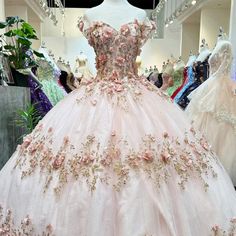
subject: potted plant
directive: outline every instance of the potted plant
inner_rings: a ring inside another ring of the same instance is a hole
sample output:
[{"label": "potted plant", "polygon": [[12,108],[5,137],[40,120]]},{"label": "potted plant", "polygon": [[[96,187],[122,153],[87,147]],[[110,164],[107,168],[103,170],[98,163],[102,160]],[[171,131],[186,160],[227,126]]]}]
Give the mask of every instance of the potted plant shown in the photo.
[{"label": "potted plant", "polygon": [[42,57],[44,55],[36,51],[31,48],[32,40],[39,40],[34,29],[30,24],[26,22],[22,19],[17,16],[12,17],[7,17],[5,22],[0,22],[0,29],[6,29],[6,32],[0,35],[0,53],[4,54],[8,59],[11,66],[14,79],[17,86],[27,86],[27,76],[20,73],[19,74],[19,70],[30,68],[36,66],[36,62],[33,56]]}]

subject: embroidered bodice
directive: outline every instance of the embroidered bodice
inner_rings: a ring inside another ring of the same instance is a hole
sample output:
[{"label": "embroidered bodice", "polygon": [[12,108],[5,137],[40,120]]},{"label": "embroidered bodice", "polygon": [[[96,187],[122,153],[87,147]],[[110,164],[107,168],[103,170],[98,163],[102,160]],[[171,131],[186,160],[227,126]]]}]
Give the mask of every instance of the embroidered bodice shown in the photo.
[{"label": "embroidered bodice", "polygon": [[40,81],[47,80],[51,80],[58,76],[58,71],[56,71],[52,63],[52,62],[49,61],[43,58],[40,58],[36,60],[38,65],[37,74],[38,78]]},{"label": "embroidered bodice", "polygon": [[152,32],[155,28],[155,24],[147,19],[141,23],[136,20],[132,22],[122,25],[119,30],[114,28],[108,24],[100,21],[89,24],[83,17],[79,21],[79,27],[81,31],[88,40],[89,44],[93,47],[96,55],[96,59],[97,77],[104,80],[112,80],[121,79],[125,77],[132,77],[137,75],[136,57],[140,54],[141,50],[140,49],[149,37]]},{"label": "embroidered bodice", "polygon": [[232,54],[232,46],[230,42],[222,40],[218,42],[209,59],[210,70],[210,74],[213,75],[225,75],[230,74],[233,57]]}]

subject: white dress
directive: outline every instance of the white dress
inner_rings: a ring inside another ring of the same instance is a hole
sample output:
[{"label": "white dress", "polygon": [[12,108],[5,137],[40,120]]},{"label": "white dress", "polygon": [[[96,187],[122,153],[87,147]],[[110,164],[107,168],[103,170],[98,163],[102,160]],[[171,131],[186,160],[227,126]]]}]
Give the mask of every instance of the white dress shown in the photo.
[{"label": "white dress", "polygon": [[0,173],[0,202],[2,209],[0,215],[0,235],[68,236],[197,236],[220,235],[224,231],[234,234],[236,223],[236,195],[231,181],[224,169],[202,136],[193,129],[182,111],[176,106],[160,91],[143,77],[138,76],[135,61],[141,47],[155,28],[148,19],[141,23],[136,20],[124,25],[118,31],[104,22],[93,22],[89,25],[81,20],[80,28],[95,50],[98,73],[94,79],[83,83],[80,88],[75,90],[53,108],[19,147]]},{"label": "white dress", "polygon": [[211,145],[213,150],[216,152],[225,168],[228,172],[233,181],[233,182],[236,187],[236,98],[234,89],[236,84],[231,78],[230,74],[232,62],[232,47],[230,42],[221,39],[217,44],[209,59],[210,69],[210,78],[206,81],[194,91],[189,96],[191,100],[186,110],[187,113],[190,119],[194,121],[194,126],[202,132],[203,132]]}]

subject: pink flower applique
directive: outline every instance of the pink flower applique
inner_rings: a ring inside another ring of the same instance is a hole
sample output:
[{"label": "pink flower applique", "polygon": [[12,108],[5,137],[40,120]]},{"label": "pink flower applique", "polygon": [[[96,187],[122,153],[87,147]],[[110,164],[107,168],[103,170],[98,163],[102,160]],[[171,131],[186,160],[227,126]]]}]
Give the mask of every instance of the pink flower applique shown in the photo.
[{"label": "pink flower applique", "polygon": [[142,159],[146,161],[147,162],[153,162],[153,153],[149,151],[145,151],[142,156]]},{"label": "pink flower applique", "polygon": [[127,36],[130,32],[129,26],[126,24],[122,26],[120,30],[122,35]]},{"label": "pink flower applique", "polygon": [[84,24],[84,23],[81,19],[78,24],[79,29],[82,33],[83,32]]},{"label": "pink flower applique", "polygon": [[117,65],[122,66],[123,66],[124,62],[125,64],[125,59],[124,58],[119,56],[119,57],[116,58],[116,61]]},{"label": "pink flower applique", "polygon": [[57,155],[55,160],[54,161],[52,165],[53,165],[53,168],[57,170],[58,169],[61,167],[65,159],[65,156],[59,156]]}]

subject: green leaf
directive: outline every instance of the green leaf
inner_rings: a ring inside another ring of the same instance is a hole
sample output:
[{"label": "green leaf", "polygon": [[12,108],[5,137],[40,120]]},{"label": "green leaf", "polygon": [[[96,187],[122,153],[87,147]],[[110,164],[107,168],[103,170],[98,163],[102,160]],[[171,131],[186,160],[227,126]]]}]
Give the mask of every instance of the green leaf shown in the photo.
[{"label": "green leaf", "polygon": [[25,46],[30,47],[30,45],[33,43],[28,39],[24,37],[18,36],[17,35],[17,39],[18,43],[19,43]]},{"label": "green leaf", "polygon": [[6,18],[6,21],[10,27],[11,26],[15,24],[15,23],[24,22],[24,20],[19,18],[18,16],[10,16]]},{"label": "green leaf", "polygon": [[34,49],[33,52],[37,57],[44,58],[44,54],[36,51]]},{"label": "green leaf", "polygon": [[6,36],[9,37],[17,36],[16,35],[13,30],[11,30],[3,34]]},{"label": "green leaf", "polygon": [[3,29],[7,27],[8,26],[7,22],[0,22],[0,29]]},{"label": "green leaf", "polygon": [[25,36],[24,32],[20,29],[16,29],[12,30],[13,32],[16,36],[25,37]]},{"label": "green leaf", "polygon": [[15,50],[15,47],[11,45],[6,45],[5,44],[4,49],[9,50]]}]

